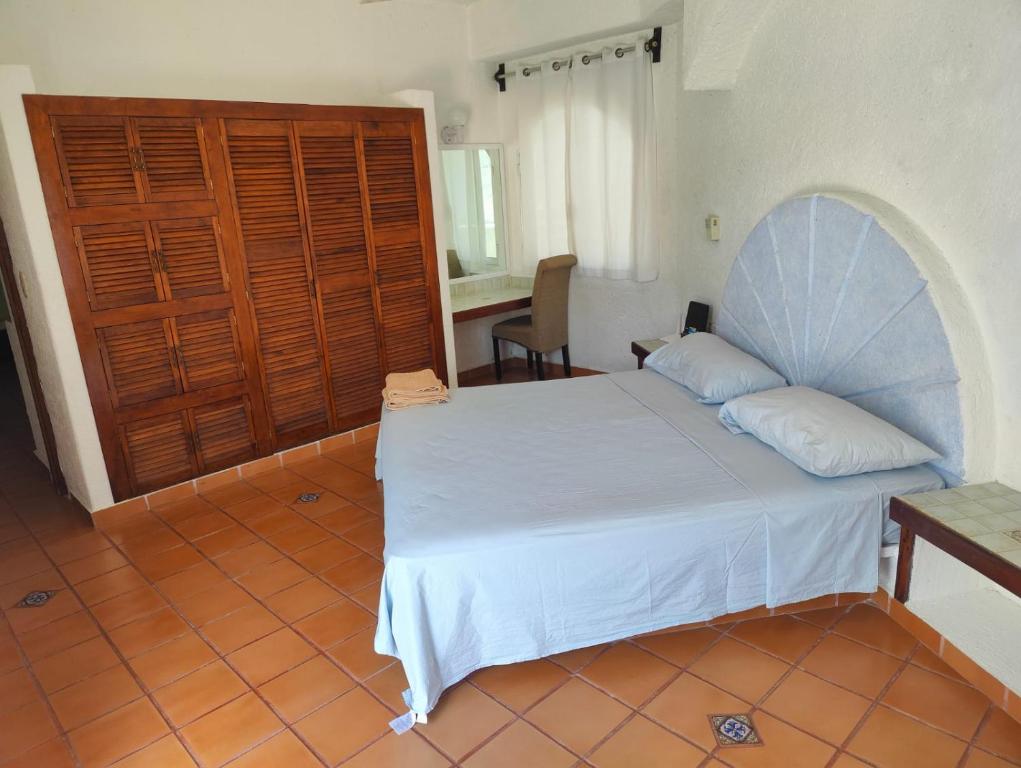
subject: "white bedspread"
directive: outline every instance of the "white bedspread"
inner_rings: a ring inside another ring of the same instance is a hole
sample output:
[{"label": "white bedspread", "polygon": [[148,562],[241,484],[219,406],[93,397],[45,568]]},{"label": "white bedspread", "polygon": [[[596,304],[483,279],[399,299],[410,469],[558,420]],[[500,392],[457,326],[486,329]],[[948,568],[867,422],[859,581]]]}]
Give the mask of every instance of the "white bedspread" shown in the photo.
[{"label": "white bedspread", "polygon": [[379,439],[378,468],[385,485],[385,565],[375,649],[401,659],[412,690],[411,707],[422,714],[433,708],[443,690],[480,667],[526,660],[675,625],[698,621],[764,604],[774,606],[837,592],[870,592],[876,590],[883,511],[890,495],[943,487],[939,475],[925,467],[834,479],[810,476],[750,435],[732,436],[717,420],[718,406],[699,405],[687,390],[650,370],[593,377],[456,390],[449,404],[384,413]]}]

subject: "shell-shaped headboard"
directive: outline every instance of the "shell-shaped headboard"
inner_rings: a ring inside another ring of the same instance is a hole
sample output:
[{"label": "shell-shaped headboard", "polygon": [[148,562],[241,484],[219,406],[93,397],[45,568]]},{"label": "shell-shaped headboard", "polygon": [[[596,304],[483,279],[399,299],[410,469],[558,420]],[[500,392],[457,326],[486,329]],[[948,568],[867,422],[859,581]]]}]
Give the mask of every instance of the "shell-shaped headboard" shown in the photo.
[{"label": "shell-shaped headboard", "polygon": [[941,321],[924,279],[907,251],[870,215],[841,200],[818,195],[789,200],[774,208],[752,231],[737,257],[727,281],[715,329],[720,336],[771,365],[792,383],[814,387],[846,399],[917,437],[943,456],[935,465],[953,485],[963,477],[963,432],[957,368]]}]

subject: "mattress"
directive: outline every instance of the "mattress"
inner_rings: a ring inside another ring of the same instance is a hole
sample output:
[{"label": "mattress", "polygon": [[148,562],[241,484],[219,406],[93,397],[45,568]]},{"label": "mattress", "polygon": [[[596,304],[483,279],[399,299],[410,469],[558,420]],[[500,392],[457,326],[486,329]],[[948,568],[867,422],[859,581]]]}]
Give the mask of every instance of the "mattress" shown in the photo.
[{"label": "mattress", "polygon": [[401,659],[410,684],[410,707],[421,714],[432,710],[443,690],[480,667],[526,660],[755,607],[780,605],[838,592],[875,591],[885,510],[892,495],[943,488],[940,476],[926,466],[828,480],[808,474],[750,435],[733,435],[717,421],[718,406],[699,405],[691,392],[654,372],[647,370],[565,380],[459,389],[448,404],[383,414],[376,467],[385,484],[385,563],[375,649]]}]

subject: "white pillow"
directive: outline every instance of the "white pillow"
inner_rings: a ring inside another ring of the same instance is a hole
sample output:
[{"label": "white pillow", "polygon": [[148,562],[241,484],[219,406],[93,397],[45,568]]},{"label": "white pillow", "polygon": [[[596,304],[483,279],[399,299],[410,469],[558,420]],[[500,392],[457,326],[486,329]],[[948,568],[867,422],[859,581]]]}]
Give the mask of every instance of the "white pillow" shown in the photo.
[{"label": "white pillow", "polygon": [[806,471],[822,477],[837,477],[912,466],[940,458],[939,454],[887,422],[845,400],[808,387],[795,386],[747,395],[727,402],[719,412],[719,419],[734,433],[748,432]]},{"label": "white pillow", "polygon": [[786,380],[762,362],[735,347],[716,335],[701,332],[687,335],[656,350],[645,359],[645,366],[692,390],[698,397],[699,402],[710,404],[721,403],[739,396],[767,389],[786,386]]}]

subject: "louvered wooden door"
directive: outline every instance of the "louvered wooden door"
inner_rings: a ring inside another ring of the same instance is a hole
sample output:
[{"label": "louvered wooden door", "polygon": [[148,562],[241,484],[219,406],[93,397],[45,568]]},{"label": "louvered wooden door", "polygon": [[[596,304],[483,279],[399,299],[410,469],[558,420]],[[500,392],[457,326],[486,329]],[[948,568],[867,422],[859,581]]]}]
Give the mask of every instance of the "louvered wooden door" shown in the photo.
[{"label": "louvered wooden door", "polygon": [[434,366],[437,359],[442,357],[441,333],[434,324],[437,313],[431,304],[437,298],[430,288],[432,281],[428,273],[431,263],[424,255],[433,236],[423,231],[432,226],[432,213],[419,204],[426,181],[420,165],[424,162],[424,153],[416,153],[413,126],[409,123],[363,123],[363,150],[371,235],[374,247],[374,264],[386,371],[406,372]]},{"label": "louvered wooden door", "polygon": [[145,202],[160,202],[209,199],[213,197],[201,121],[196,118],[135,118],[111,116],[54,116],[51,131],[55,141],[67,202],[73,207]]},{"label": "louvered wooden door", "polygon": [[257,333],[262,375],[277,448],[294,445],[327,435],[330,424],[324,357],[316,311],[312,268],[306,236],[291,122],[256,120],[231,120],[226,122],[226,145],[230,172]]},{"label": "louvered wooden door", "polygon": [[[59,220],[68,229],[54,232],[59,247],[66,230],[74,253],[61,253],[67,291],[115,497],[131,496],[256,457],[259,447],[241,332],[236,300],[245,290],[233,287],[221,227],[221,206],[215,198],[206,130],[217,125],[196,117],[101,115],[53,115],[48,122],[48,146],[34,134],[50,210],[59,180]],[[241,323],[246,321],[247,306],[241,301]],[[226,222],[233,219],[228,201]]]},{"label": "louvered wooden door", "polygon": [[380,336],[376,312],[374,275],[367,234],[357,122],[303,122],[295,124],[307,210],[310,242],[315,272],[315,283],[323,332],[336,431],[371,421],[378,417],[383,379]]},{"label": "louvered wooden door", "polygon": [[378,420],[384,376],[389,372],[431,367],[446,378],[423,120],[419,110],[30,96],[26,106],[75,330],[115,498],[121,499]]}]

